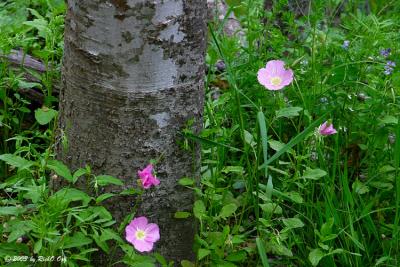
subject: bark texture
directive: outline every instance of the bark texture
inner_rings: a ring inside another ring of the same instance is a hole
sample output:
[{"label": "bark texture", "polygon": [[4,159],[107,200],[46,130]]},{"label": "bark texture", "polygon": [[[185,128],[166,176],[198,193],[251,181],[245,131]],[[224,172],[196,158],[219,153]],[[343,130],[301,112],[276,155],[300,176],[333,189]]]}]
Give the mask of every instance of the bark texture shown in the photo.
[{"label": "bark texture", "polygon": [[[90,165],[96,174],[109,174],[124,180],[126,189],[137,186],[137,171],[144,168],[151,159],[163,158],[155,168],[161,183],[157,188],[146,191],[136,216],[146,216],[150,222],[159,224],[161,239],[156,245],[156,251],[171,260],[193,259],[192,245],[194,236],[194,219],[173,219],[175,211],[192,211],[193,193],[177,184],[177,180],[185,176],[192,177],[198,174],[200,148],[195,148],[195,153],[183,150],[179,140],[179,133],[191,119],[195,122],[191,126],[196,133],[202,125],[204,60],[206,44],[206,0],[69,0],[65,29],[65,45],[62,82],[63,87],[60,93],[60,126],[68,140],[68,149],[58,145],[57,155],[73,169]],[[136,203],[132,196],[112,198],[106,205],[118,222],[130,212]],[[105,191],[112,192],[121,188],[108,187]]]}]

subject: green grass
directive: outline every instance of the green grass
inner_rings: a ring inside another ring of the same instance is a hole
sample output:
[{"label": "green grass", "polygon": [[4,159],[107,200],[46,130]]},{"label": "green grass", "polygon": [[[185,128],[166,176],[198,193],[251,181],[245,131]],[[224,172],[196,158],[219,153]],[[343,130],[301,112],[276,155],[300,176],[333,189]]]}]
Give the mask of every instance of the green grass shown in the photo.
[{"label": "green grass", "polygon": [[[203,143],[203,163],[202,192],[199,196],[208,212],[202,218],[202,224],[208,226],[208,231],[199,231],[198,246],[210,253],[200,261],[202,265],[251,266],[311,266],[398,266],[398,194],[398,141],[393,143],[387,138],[398,131],[399,103],[399,73],[397,69],[389,76],[382,73],[387,60],[397,61],[399,53],[396,41],[400,37],[394,35],[399,27],[399,20],[389,11],[390,7],[373,2],[374,13],[367,15],[355,4],[346,6],[340,17],[340,24],[334,24],[333,16],[323,16],[322,11],[333,14],[336,7],[332,1],[326,8],[321,0],[314,2],[310,16],[295,18],[282,4],[276,3],[272,12],[264,13],[261,1],[240,1],[234,10],[241,20],[248,43],[242,46],[234,39],[214,31],[222,27],[210,27],[211,43],[209,47],[208,60],[210,70],[219,59],[226,63],[226,72],[209,74],[205,126],[202,137],[222,143],[225,147]],[[295,72],[295,82],[280,92],[268,91],[257,82],[257,71],[270,59],[282,59]],[[213,236],[222,235],[226,225],[230,226],[230,236],[240,236],[241,242],[228,246],[216,243]],[[314,130],[326,119],[332,119],[338,134],[321,138]],[[224,222],[214,220],[229,202],[237,205],[237,210]],[[388,47],[392,49],[391,55],[385,60],[378,51]],[[246,250],[246,255],[232,260],[229,256]],[[229,84],[228,88],[216,88],[221,79]],[[261,23],[266,17],[270,22],[279,19],[281,27],[274,23],[265,24]],[[343,40],[350,40],[348,50],[342,48]],[[220,91],[219,99],[212,98],[215,91]],[[241,151],[229,149],[227,145]]]},{"label": "green grass", "polygon": [[[399,7],[395,1],[371,1],[368,10],[361,0],[342,5],[343,1],[312,1],[309,15],[296,17],[287,7],[287,0],[275,1],[272,11],[265,11],[261,0],[231,1],[231,7],[243,27],[246,43],[224,35],[218,22],[209,24],[209,43],[207,56],[206,99],[204,109],[204,128],[199,137],[188,131],[182,132],[185,138],[202,144],[202,173],[199,187],[191,180],[181,181],[183,185],[192,187],[198,197],[192,213],[200,222],[195,244],[198,260],[183,266],[338,266],[399,266],[400,244],[399,230],[400,212],[400,64]],[[140,262],[151,266],[156,260],[164,266],[168,265],[161,255],[140,255],[121,238],[124,227],[134,215],[129,215],[118,230],[114,230],[111,215],[97,205],[110,195],[98,195],[92,198],[80,191],[64,191],[62,196],[52,193],[48,185],[51,171],[73,183],[80,177],[96,181],[102,178],[94,176],[89,168],[71,171],[61,163],[53,160],[56,129],[57,100],[54,96],[54,84],[58,81],[62,47],[64,1],[18,1],[0,3],[0,48],[3,54],[18,48],[42,60],[48,70],[42,74],[34,73],[39,83],[28,83],[24,77],[26,70],[12,67],[3,59],[0,63],[0,156],[1,200],[0,217],[1,227],[0,264],[5,264],[4,256],[11,254],[30,255],[34,252],[44,256],[65,254],[73,266],[80,266],[99,250],[113,252],[106,241],[113,240],[126,252],[124,261],[131,264]],[[280,91],[267,91],[257,80],[257,71],[273,58],[283,60],[294,73],[294,82]],[[39,88],[45,97],[45,107],[35,107],[18,89]],[[327,119],[331,119],[338,134],[323,137],[317,133],[318,126]],[[392,74],[384,75],[385,65],[389,59],[397,64]],[[217,73],[215,63],[223,59],[226,69]],[[380,49],[392,48],[387,59],[380,55]],[[344,40],[351,41],[347,50],[342,47]],[[71,200],[78,200],[79,206],[71,205]],[[124,192],[135,195],[141,192]]]}]

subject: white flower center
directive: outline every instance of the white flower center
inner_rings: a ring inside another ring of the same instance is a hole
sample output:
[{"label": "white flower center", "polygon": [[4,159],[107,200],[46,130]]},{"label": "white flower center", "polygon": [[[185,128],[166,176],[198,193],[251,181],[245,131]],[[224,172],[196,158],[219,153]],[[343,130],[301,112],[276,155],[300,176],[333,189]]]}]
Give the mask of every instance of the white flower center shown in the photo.
[{"label": "white flower center", "polygon": [[272,77],[270,81],[272,85],[277,86],[278,86],[282,83],[282,79],[280,77],[276,76],[277,77]]},{"label": "white flower center", "polygon": [[136,238],[136,239],[141,240],[143,240],[146,236],[146,235],[145,231],[138,229],[137,230],[135,234]]}]

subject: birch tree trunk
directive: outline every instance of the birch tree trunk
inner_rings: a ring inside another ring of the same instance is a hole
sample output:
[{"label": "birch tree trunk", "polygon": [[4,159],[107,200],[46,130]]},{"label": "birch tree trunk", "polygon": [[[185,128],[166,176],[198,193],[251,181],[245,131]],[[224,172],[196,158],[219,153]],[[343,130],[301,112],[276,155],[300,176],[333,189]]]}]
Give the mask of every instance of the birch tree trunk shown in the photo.
[{"label": "birch tree trunk", "polygon": [[[192,245],[194,236],[194,219],[174,219],[175,211],[192,211],[193,193],[177,184],[178,178],[197,176],[199,168],[199,146],[190,152],[182,149],[179,133],[191,119],[193,132],[199,132],[202,123],[204,60],[206,44],[206,0],[68,0],[65,30],[65,46],[62,81],[63,87],[60,93],[60,127],[68,141],[67,149],[58,143],[57,154],[72,170],[89,164],[95,174],[109,174],[124,180],[126,189],[137,186],[137,171],[144,168],[151,159],[163,158],[155,168],[161,183],[156,189],[146,191],[136,216],[146,216],[150,222],[159,224],[161,238],[155,249],[168,259],[179,261],[183,259],[193,259]],[[119,222],[130,212],[136,203],[132,196],[112,198],[106,205]],[[118,188],[109,188],[105,191],[112,192]]]}]

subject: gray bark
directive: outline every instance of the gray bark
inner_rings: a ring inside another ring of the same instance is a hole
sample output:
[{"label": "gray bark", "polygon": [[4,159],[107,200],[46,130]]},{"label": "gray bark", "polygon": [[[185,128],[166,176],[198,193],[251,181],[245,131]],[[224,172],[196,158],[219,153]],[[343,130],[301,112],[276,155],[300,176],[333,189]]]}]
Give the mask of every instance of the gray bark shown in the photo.
[{"label": "gray bark", "polygon": [[[163,158],[156,168],[157,176],[162,183],[156,189],[146,190],[136,216],[146,216],[150,222],[159,224],[161,239],[156,245],[156,251],[169,259],[177,261],[184,259],[193,260],[192,246],[194,235],[194,219],[173,219],[175,211],[192,211],[193,193],[177,184],[177,180],[183,177],[197,177],[199,168],[199,146],[193,152],[183,150],[180,141],[179,131],[183,129],[191,119],[195,121],[191,127],[197,133],[202,125],[204,60],[206,44],[206,0],[68,0],[65,30],[65,46],[62,76],[63,87],[60,93],[60,127],[64,132],[69,142],[67,150],[58,143],[57,156],[73,169],[90,165],[96,174],[109,174],[124,180],[126,189],[136,186],[137,171],[145,167],[151,159]],[[136,200],[131,195],[111,199],[106,206],[119,222],[132,210]],[[107,192],[120,191],[120,187],[108,187]]]}]

